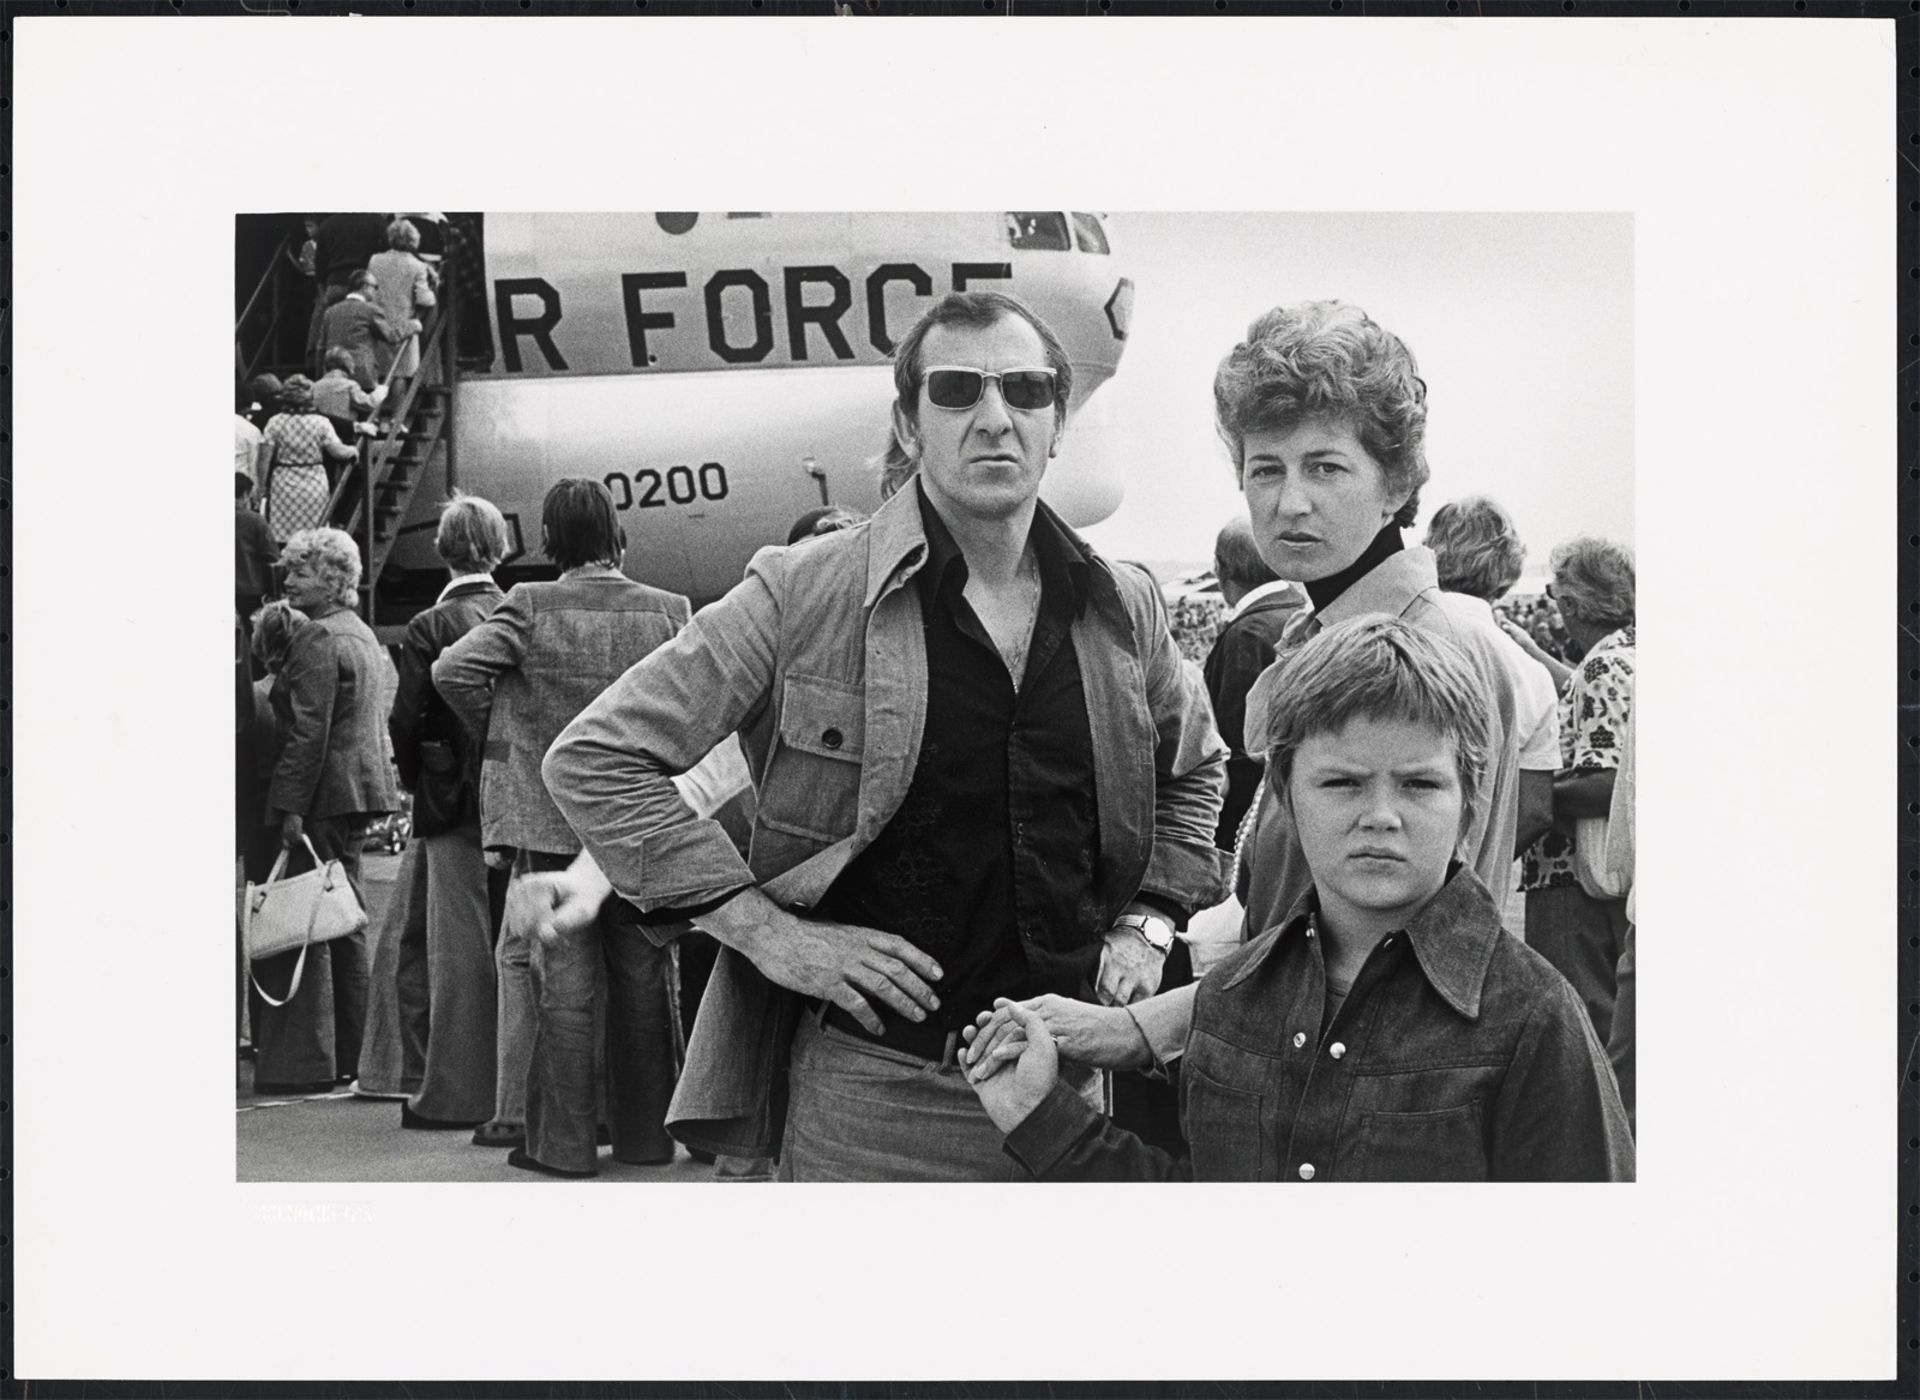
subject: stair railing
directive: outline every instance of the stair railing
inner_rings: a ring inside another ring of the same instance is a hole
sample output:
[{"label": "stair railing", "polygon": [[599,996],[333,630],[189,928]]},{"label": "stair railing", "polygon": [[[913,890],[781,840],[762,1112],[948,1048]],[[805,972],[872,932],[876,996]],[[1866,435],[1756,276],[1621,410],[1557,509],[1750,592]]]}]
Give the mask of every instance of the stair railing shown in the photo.
[{"label": "stair railing", "polygon": [[[364,619],[373,624],[374,588],[384,563],[377,536],[378,516],[375,505],[377,493],[390,476],[393,461],[409,440],[395,432],[383,438],[362,438],[352,474],[343,474],[330,496],[326,519],[335,520],[356,474],[360,481],[359,523],[364,565],[362,583],[365,590]],[[394,425],[413,430],[415,409],[425,391],[442,387],[453,388],[450,376],[442,384],[432,371],[448,372],[439,351],[448,338],[449,313],[436,305],[423,331],[411,335],[399,345],[383,382],[382,406],[391,399],[393,384],[409,344],[419,345],[419,367],[389,419]],[[451,424],[451,394],[442,436],[447,437]]]},{"label": "stair railing", "polygon": [[[277,291],[281,262],[289,250],[291,234],[285,234],[276,246],[259,281],[236,319],[234,330],[236,361],[239,382],[243,382],[252,376],[271,345],[280,320],[280,309]],[[271,288],[276,291],[274,312],[267,329],[251,356],[246,355],[241,338],[244,328],[258,306],[261,299]]]}]

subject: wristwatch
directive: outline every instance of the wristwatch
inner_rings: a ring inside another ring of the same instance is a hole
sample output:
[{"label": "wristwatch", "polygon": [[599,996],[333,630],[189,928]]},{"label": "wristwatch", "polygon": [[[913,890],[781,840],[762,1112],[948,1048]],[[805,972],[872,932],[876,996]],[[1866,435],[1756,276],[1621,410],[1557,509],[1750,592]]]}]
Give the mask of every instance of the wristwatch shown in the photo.
[{"label": "wristwatch", "polygon": [[1152,948],[1164,956],[1169,951],[1174,941],[1175,934],[1171,923],[1162,916],[1138,913],[1122,914],[1114,920],[1113,927],[1117,928],[1124,927],[1133,930]]}]

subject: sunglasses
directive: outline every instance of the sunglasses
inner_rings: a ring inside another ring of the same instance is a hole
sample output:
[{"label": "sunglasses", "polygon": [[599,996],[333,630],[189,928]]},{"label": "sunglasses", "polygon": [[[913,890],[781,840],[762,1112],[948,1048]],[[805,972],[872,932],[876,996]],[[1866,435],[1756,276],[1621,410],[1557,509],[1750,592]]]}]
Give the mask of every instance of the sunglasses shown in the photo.
[{"label": "sunglasses", "polygon": [[933,406],[948,410],[968,410],[978,404],[988,380],[997,381],[1004,401],[1010,409],[1033,412],[1049,408],[1054,402],[1055,371],[1050,368],[1017,368],[997,373],[962,367],[929,367],[923,378],[928,400]]}]

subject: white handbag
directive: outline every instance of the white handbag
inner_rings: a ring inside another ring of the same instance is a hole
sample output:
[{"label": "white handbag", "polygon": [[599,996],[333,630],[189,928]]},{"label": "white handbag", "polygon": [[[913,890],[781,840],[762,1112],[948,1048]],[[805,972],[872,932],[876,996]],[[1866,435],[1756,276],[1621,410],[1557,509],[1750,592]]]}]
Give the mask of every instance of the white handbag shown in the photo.
[{"label": "white handbag", "polygon": [[254,988],[270,1006],[285,1006],[299,991],[308,947],[357,932],[367,926],[367,915],[341,861],[321,861],[309,838],[301,837],[315,865],[312,870],[290,878],[282,878],[291,852],[283,848],[263,884],[247,883],[242,916],[244,945],[250,962],[298,949],[300,953],[285,998],[274,999],[253,979]]}]

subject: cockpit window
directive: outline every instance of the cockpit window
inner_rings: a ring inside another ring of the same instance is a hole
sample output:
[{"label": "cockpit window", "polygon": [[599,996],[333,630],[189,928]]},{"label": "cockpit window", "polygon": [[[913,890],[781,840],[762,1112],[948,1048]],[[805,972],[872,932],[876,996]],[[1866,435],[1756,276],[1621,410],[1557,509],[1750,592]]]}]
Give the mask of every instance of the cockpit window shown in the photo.
[{"label": "cockpit window", "polygon": [[1080,250],[1089,253],[1106,255],[1111,252],[1102,222],[1096,214],[1076,212],[1072,216],[1075,234]]},{"label": "cockpit window", "polygon": [[1005,215],[1010,244],[1017,249],[1048,251],[1068,251],[1072,247],[1065,218],[1060,212],[1012,212]]}]

